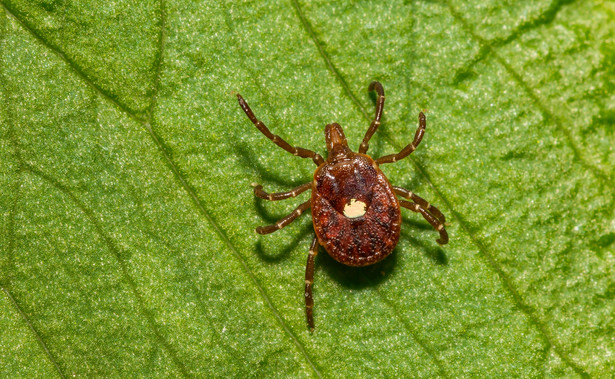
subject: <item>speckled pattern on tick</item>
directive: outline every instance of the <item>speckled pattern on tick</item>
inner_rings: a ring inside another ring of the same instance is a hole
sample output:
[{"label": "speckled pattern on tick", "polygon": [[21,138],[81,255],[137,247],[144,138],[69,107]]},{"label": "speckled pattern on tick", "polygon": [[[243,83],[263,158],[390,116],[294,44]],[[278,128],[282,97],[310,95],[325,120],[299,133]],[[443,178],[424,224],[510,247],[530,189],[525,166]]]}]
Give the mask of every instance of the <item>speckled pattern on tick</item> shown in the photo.
[{"label": "speckled pattern on tick", "polygon": [[[435,207],[409,190],[391,185],[378,165],[395,162],[410,155],[421,142],[426,129],[426,119],[423,113],[419,113],[419,126],[412,142],[396,154],[387,155],[373,160],[367,153],[370,139],[379,127],[385,100],[383,86],[377,81],[370,83],[369,90],[378,93],[375,116],[360,145],[358,153],[351,151],[340,124],[334,123],[325,126],[325,136],[328,153],[326,161],[316,152],[299,147],[294,147],[278,136],[271,133],[264,123],[257,119],[243,97],[237,93],[239,104],[253,124],[268,138],[281,148],[300,158],[311,158],[317,166],[313,180],[287,192],[275,193],[266,193],[260,185],[254,184],[254,194],[260,198],[273,201],[294,197],[308,190],[312,191],[311,199],[301,204],[291,213],[274,224],[255,228],[258,234],[269,234],[286,226],[311,207],[315,235],[310,246],[305,273],[305,297],[307,322],[310,329],[314,329],[312,288],[314,272],[314,260],[320,244],[336,261],[349,266],[365,266],[381,261],[393,251],[400,237],[401,217],[400,206],[421,214],[441,235],[437,242],[442,245],[448,242],[444,215]],[[398,195],[408,200],[397,200]]]}]

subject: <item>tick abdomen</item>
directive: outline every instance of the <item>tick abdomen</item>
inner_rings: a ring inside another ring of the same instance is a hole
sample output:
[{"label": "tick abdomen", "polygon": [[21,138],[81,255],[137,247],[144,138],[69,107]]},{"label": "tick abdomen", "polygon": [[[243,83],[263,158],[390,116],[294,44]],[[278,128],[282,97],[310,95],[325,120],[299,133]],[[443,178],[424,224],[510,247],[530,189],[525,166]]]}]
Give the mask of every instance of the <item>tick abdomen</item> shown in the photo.
[{"label": "tick abdomen", "polygon": [[348,157],[338,161],[325,163],[315,172],[312,195],[312,217],[319,242],[333,258],[344,264],[352,266],[363,266],[375,263],[383,259],[391,253],[399,240],[401,217],[398,202],[389,182],[371,158],[362,154],[353,153]]}]

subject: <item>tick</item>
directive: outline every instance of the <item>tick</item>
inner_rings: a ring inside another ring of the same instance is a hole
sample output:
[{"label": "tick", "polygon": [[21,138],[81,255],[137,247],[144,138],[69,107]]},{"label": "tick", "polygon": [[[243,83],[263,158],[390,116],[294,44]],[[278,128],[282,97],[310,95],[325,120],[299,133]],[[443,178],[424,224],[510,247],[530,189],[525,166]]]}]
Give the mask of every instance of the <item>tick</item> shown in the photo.
[{"label": "tick", "polygon": [[[312,289],[314,273],[314,261],[319,246],[323,246],[330,256],[342,264],[359,267],[373,264],[384,259],[393,251],[400,237],[401,217],[400,206],[422,215],[429,224],[439,232],[440,238],[436,241],[442,245],[448,243],[448,235],[445,229],[445,217],[438,209],[419,196],[404,188],[391,185],[378,166],[395,162],[409,156],[420,144],[426,130],[426,119],[424,113],[419,112],[419,125],[412,142],[398,153],[374,159],[367,155],[369,141],[380,125],[385,99],[382,84],[374,80],[368,89],[378,94],[375,115],[356,153],[349,148],[341,126],[336,123],[325,125],[325,137],[328,154],[326,161],[316,152],[299,147],[293,147],[282,138],[272,133],[263,122],[257,119],[241,95],[237,94],[239,104],[250,120],[263,134],[281,148],[296,156],[312,159],[317,166],[311,181],[286,192],[266,193],[260,185],[254,184],[254,195],[265,200],[275,201],[294,197],[311,189],[311,198],[297,207],[294,211],[274,224],[256,228],[256,232],[263,235],[274,232],[288,225],[311,207],[315,235],[310,245],[305,274],[305,298],[307,323],[310,329],[314,330]],[[398,200],[396,196],[401,196],[407,200]]]}]

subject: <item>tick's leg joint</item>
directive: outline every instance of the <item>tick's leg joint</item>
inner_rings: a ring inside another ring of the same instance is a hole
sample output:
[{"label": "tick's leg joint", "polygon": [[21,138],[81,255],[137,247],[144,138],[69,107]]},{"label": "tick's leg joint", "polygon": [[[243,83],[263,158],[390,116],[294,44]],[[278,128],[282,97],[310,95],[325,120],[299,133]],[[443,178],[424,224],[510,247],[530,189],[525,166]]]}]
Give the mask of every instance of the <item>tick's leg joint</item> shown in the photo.
[{"label": "tick's leg joint", "polygon": [[444,224],[430,213],[423,207],[419,204],[410,202],[403,200],[398,201],[402,207],[409,209],[415,212],[420,213],[429,224],[440,233],[440,238],[435,241],[442,245],[447,244],[449,239],[448,235],[445,228]]},{"label": "tick's leg joint", "polygon": [[419,116],[419,126],[415,134],[414,140],[404,148],[398,153],[385,156],[376,159],[377,164],[393,163],[402,159],[406,157],[416,150],[422,140],[425,132],[426,126],[426,119],[424,113],[420,111]]},{"label": "tick's leg joint", "polygon": [[262,226],[256,228],[256,232],[259,234],[268,234],[276,231],[286,226],[292,222],[306,210],[310,208],[310,201],[307,201],[298,206],[295,210],[285,217],[279,220],[276,224],[272,225]]},{"label": "tick's leg joint", "polygon": [[439,209],[432,205],[428,202],[414,193],[402,187],[394,186],[393,185],[393,189],[395,193],[405,198],[410,199],[414,202],[418,204],[423,208],[433,215],[441,224],[446,224],[446,220],[445,217]]},{"label": "tick's leg joint", "polygon": [[375,81],[370,84],[369,89],[370,92],[375,90],[378,95],[376,106],[376,110],[375,114],[374,119],[370,125],[360,145],[358,152],[362,154],[366,153],[369,147],[369,141],[380,125],[385,100],[384,91],[381,83]]}]

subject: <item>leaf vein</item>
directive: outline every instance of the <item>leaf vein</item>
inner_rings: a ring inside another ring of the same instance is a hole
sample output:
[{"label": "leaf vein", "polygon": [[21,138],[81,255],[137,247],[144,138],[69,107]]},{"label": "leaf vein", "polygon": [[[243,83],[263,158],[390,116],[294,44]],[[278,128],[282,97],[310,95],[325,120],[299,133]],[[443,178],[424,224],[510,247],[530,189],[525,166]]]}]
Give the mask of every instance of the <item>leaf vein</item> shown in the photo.
[{"label": "leaf vein", "polygon": [[[564,346],[560,345],[547,326],[540,318],[537,313],[523,298],[501,266],[476,235],[472,233],[465,218],[452,207],[450,202],[436,189],[438,194],[459,221],[460,225],[478,248],[490,267],[499,277],[521,311],[526,314],[530,321],[540,332],[558,355],[578,374],[582,376],[588,376],[587,371],[572,360]],[[465,20],[461,14],[454,9],[449,0],[446,1],[447,5],[451,14],[480,45],[488,50],[498,62],[502,65],[539,107],[545,116],[554,121],[559,130],[563,131],[564,135],[576,158],[599,178],[608,182],[611,181],[607,174],[592,165],[581,155],[568,130],[563,127],[557,116],[553,114],[516,71],[512,69],[482,37],[478,36],[472,28]],[[421,166],[419,171],[424,172]]]},{"label": "leaf vein", "polygon": [[[41,347],[42,347],[46,355],[62,378],[67,378],[62,370],[57,359],[50,351],[38,330],[34,326],[30,319],[8,288],[10,284],[12,276],[12,272],[6,272],[6,276],[0,278],[0,287],[23,319]],[[22,183],[19,181],[15,181],[14,186],[14,197],[11,202],[7,231],[7,254],[8,258],[7,271],[14,267],[15,237],[15,217],[19,198],[21,194]],[[4,101],[2,103],[8,118],[8,128],[7,135],[9,142],[13,147],[14,158],[18,166],[16,174],[21,178],[23,169],[23,161],[11,119],[11,111],[5,106],[6,102]],[[2,85],[4,81],[0,79],[0,87],[2,88],[1,99],[5,100],[6,87]],[[0,76],[4,76],[2,71]],[[3,38],[4,34],[0,32]]]},{"label": "leaf vein", "polygon": [[9,289],[3,286],[0,286],[2,290],[8,298],[11,303],[18,312],[44,351],[48,358],[54,366],[58,373],[62,378],[66,378],[66,376],[59,365],[58,361],[53,355],[47,346],[41,335],[17,301],[13,296],[9,290]]},{"label": "leaf vein", "polygon": [[108,100],[123,112],[127,114],[131,118],[136,121],[142,123],[144,122],[143,118],[124,104],[113,97],[113,95],[107,92],[102,88],[98,86],[92,81],[78,64],[72,60],[58,47],[50,43],[37,33],[37,31],[16,15],[4,2],[0,2],[8,15],[9,15],[19,23],[23,29],[30,33],[38,42],[54,53],[72,69],[76,72],[79,77],[91,88],[97,93],[98,93],[104,98]]},{"label": "leaf vein", "polygon": [[[190,187],[185,179],[177,172],[176,176],[190,195],[203,214],[214,228],[218,234],[241,264],[248,275],[253,282],[279,324],[291,339],[307,362],[317,377],[321,378],[322,375],[315,362],[308,353],[307,350],[303,344],[292,331],[280,314],[262,285],[261,285],[256,276],[251,270],[243,256],[240,254],[215,220],[205,209],[197,195],[195,190]],[[236,30],[229,19],[229,15],[233,12],[224,12],[224,19],[227,26],[232,33],[232,38],[236,39]],[[172,154],[164,155],[168,161],[172,163]],[[176,164],[171,164],[172,170],[176,169]],[[165,149],[164,142],[161,141],[161,148]],[[252,71],[252,78],[256,77]],[[240,46],[236,42],[235,45]]]},{"label": "leaf vein", "polygon": [[512,30],[508,36],[496,38],[490,41],[490,46],[501,46],[506,44],[523,34],[531,30],[540,26],[550,24],[557,16],[562,7],[565,5],[575,2],[577,0],[554,0],[544,11],[536,17],[525,21],[520,24],[513,30]]},{"label": "leaf vein", "polygon": [[[457,22],[459,22],[472,38],[476,40],[481,46],[481,52],[476,60],[477,62],[490,54],[512,77],[521,87],[526,94],[532,99],[546,118],[551,120],[556,125],[557,129],[562,132],[568,145],[572,150],[574,156],[582,166],[589,170],[599,179],[607,184],[613,184],[614,178],[597,166],[591,163],[584,155],[581,150],[577,145],[569,129],[564,127],[561,120],[547,105],[521,76],[518,72],[514,70],[510,64],[503,58],[498,53],[495,49],[499,46],[499,43],[490,43],[476,33],[471,26],[457,10],[447,1],[447,5],[450,12]],[[549,13],[556,14],[561,4]],[[545,18],[550,18],[546,15]]]},{"label": "leaf vein", "polygon": [[[457,71],[453,77],[455,82],[462,76],[478,63],[489,56],[489,53],[495,48],[506,45],[527,32],[543,25],[550,24],[556,17],[563,6],[574,2],[575,0],[557,0],[552,2],[546,10],[541,14],[534,18],[521,23],[506,36],[494,38],[490,40],[483,39],[472,34],[473,31],[468,30],[469,25],[463,25],[472,35],[475,39],[482,40],[482,44],[478,53],[461,67]],[[452,8],[449,3],[449,10]],[[458,14],[459,18],[463,16]]]},{"label": "leaf vein", "polygon": [[157,103],[158,96],[160,91],[161,73],[163,65],[166,42],[166,6],[164,0],[160,0],[159,3],[160,11],[159,18],[160,28],[158,38],[158,51],[155,58],[154,70],[156,72],[154,80],[154,90],[149,108],[148,109],[147,116],[150,121]]},{"label": "leaf vein", "polygon": [[171,152],[164,142],[155,132],[148,122],[145,125],[152,138],[161,151],[163,156],[177,180],[188,194],[201,213],[212,227],[219,237],[229,249],[233,255],[239,262],[244,270],[252,281],[272,313],[276,320],[297,347],[319,378],[321,375],[315,364],[309,355],[301,342],[288,326],[273,303],[266,291],[248,265],[245,259],[237,250],[232,242],[224,232],[222,228],[214,218],[209,213],[205,208],[201,200],[180,171],[177,164],[173,161]]},{"label": "leaf vein", "polygon": [[49,175],[26,163],[24,168],[29,172],[45,181],[65,195],[81,210],[88,220],[93,226],[96,232],[101,238],[118,263],[123,276],[130,288],[133,295],[137,301],[141,312],[145,318],[153,332],[156,340],[169,354],[172,360],[185,378],[190,376],[184,363],[180,360],[176,351],[164,337],[160,331],[152,313],[146,306],[142,295],[138,290],[136,283],[130,274],[121,250],[116,246],[111,237],[106,234],[102,226],[97,219],[93,210],[89,208],[67,187],[54,178]]},{"label": "leaf vein", "polygon": [[312,26],[305,16],[299,4],[298,0],[292,0],[293,6],[304,28],[310,37],[327,66],[334,76],[340,83],[347,95],[363,115],[368,119],[371,117],[351,90],[348,84],[323,47],[321,42],[316,35]]},{"label": "leaf vein", "polygon": [[438,369],[440,376],[446,378],[451,377],[445,370],[443,362],[438,358],[434,350],[423,339],[418,337],[418,335],[407,319],[402,316],[397,309],[386,296],[383,295],[380,290],[377,290],[378,295],[391,311],[394,316],[405,328],[409,332],[413,339],[431,358],[435,363],[435,364]]}]

